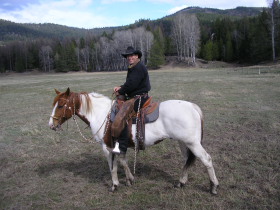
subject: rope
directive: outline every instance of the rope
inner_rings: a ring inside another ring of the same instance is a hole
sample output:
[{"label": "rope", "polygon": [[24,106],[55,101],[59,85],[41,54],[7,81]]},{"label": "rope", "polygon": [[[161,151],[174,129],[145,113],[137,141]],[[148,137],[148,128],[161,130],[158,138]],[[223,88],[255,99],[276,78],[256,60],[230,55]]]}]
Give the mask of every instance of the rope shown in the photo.
[{"label": "rope", "polygon": [[[76,116],[75,111],[76,113],[75,104],[75,96],[73,99],[74,112],[73,110],[73,119],[76,124],[77,128],[79,132],[82,137],[86,142],[81,141],[84,143],[88,142],[89,143],[96,143],[100,141],[97,141],[93,142],[92,140],[94,139],[95,135],[93,135],[93,137],[88,139],[83,135],[79,126],[76,119]],[[102,128],[103,123],[101,126]]]},{"label": "rope", "polygon": [[135,144],[134,151],[134,175],[136,171],[136,167],[137,153],[139,140],[137,139],[138,127],[138,118],[140,111],[141,100],[141,96],[139,97],[139,101],[138,108],[136,118],[136,130],[135,137],[134,146]]},{"label": "rope", "polygon": [[82,141],[80,142],[87,143],[96,143],[101,141],[94,141],[96,142],[92,141],[94,139],[94,135],[92,138],[87,139],[82,133],[76,119],[73,114],[73,119],[76,124],[77,128],[79,132],[82,137],[86,142]]},{"label": "rope", "polygon": [[104,120],[100,127],[95,134],[92,135],[94,136],[88,139],[83,135],[79,126],[76,119],[76,116],[75,111],[76,113],[75,106],[75,98],[73,98],[73,107],[74,105],[73,120],[75,121],[77,128],[79,132],[82,137],[86,142],[82,141],[84,143],[88,142],[89,143],[97,143],[101,141],[102,140],[96,141],[98,140],[94,141],[96,142],[92,141],[97,134],[101,129],[105,122],[106,122],[106,126],[104,132],[104,136],[102,137],[104,137],[107,131],[109,126],[109,122],[112,109],[113,104],[113,100],[112,99],[111,107],[108,114]]}]

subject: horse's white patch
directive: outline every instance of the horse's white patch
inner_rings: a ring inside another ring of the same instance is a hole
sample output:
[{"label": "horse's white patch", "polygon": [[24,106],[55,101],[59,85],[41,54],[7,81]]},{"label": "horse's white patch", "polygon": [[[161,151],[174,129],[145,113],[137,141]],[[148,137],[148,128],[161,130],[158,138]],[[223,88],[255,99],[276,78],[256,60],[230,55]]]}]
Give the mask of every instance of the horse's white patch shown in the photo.
[{"label": "horse's white patch", "polygon": [[[217,194],[217,188],[219,183],[215,174],[211,158],[210,156],[201,145],[203,115],[201,109],[196,105],[187,101],[177,100],[170,100],[161,102],[158,120],[145,126],[145,146],[151,146],[163,139],[168,138],[180,141],[179,142],[181,151],[183,156],[188,160],[188,157],[192,154],[201,160],[204,165],[207,169],[211,184],[211,191],[213,194]],[[117,158],[112,159],[111,153],[109,152],[104,144],[103,139],[107,116],[111,109],[112,101],[107,97],[102,96],[101,94],[91,93],[89,99],[91,102],[92,106],[89,110],[87,98],[82,95],[81,106],[79,110],[79,114],[87,119],[90,123],[93,136],[97,141],[101,141],[102,147],[110,168],[113,183],[112,192],[119,184],[117,173]],[[125,168],[126,179],[130,185],[134,178],[128,167],[125,155],[120,155],[121,160],[120,162]],[[184,185],[187,181],[188,176],[187,171],[188,164],[186,163],[183,169],[182,174],[179,180],[179,186]],[[53,109],[49,124],[52,129],[53,125],[53,117],[55,117],[55,111],[58,105],[57,102]],[[132,132],[135,133],[136,128],[134,124],[132,127]]]},{"label": "horse's white patch", "polygon": [[57,107],[58,103],[56,103],[54,107],[49,121],[49,125],[50,127],[53,126],[53,118],[55,114],[55,111]]}]

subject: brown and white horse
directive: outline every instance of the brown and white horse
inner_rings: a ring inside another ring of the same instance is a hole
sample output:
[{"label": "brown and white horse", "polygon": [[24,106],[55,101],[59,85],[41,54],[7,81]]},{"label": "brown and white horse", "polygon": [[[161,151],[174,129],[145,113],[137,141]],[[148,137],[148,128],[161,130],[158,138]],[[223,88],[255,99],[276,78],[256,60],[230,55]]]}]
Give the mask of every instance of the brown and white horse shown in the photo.
[{"label": "brown and white horse", "polygon": [[[166,139],[178,140],[182,154],[185,160],[181,176],[179,180],[178,187],[181,187],[185,185],[188,179],[187,169],[196,158],[200,159],[207,169],[210,181],[211,193],[217,194],[218,181],[216,177],[211,158],[210,156],[201,145],[201,141],[203,133],[203,117],[201,109],[197,105],[190,102],[179,100],[169,100],[160,103],[159,117],[155,122],[147,124],[145,130],[145,147],[151,146],[157,143],[161,140]],[[107,148],[103,140],[106,123],[104,123],[112,105],[112,100],[107,97],[97,93],[78,93],[70,92],[69,88],[64,92],[60,92],[56,90],[56,96],[53,103],[53,110],[49,122],[50,129],[59,130],[62,124],[74,115],[78,116],[91,127],[92,132],[96,141],[100,141],[105,155],[107,159],[111,173],[113,183],[111,190],[114,191],[119,184],[117,172],[117,158],[112,158],[112,154]],[[127,184],[130,185],[134,182],[134,178],[128,166],[125,154],[120,154],[120,162],[125,170]],[[133,125],[132,130],[134,141],[135,139],[135,125]]]}]

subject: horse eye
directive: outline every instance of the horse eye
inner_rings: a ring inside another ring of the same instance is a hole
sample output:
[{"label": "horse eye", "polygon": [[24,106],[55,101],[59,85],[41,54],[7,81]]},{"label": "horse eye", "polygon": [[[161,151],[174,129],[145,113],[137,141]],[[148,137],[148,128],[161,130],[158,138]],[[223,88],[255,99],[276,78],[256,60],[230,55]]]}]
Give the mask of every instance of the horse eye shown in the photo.
[{"label": "horse eye", "polygon": [[58,109],[64,108],[63,107],[63,105],[58,105]]}]

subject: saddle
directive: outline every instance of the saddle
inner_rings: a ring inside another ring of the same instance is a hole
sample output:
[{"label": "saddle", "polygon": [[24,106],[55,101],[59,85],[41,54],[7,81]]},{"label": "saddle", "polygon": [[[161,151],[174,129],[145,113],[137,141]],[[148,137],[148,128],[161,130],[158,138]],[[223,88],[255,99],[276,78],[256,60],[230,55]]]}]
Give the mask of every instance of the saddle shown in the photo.
[{"label": "saddle", "polygon": [[127,123],[129,133],[129,143],[128,147],[136,147],[132,138],[132,124],[137,124],[136,134],[137,144],[138,142],[137,149],[140,150],[144,150],[145,148],[144,144],[145,138],[145,124],[153,122],[157,120],[159,115],[159,102],[152,102],[152,97],[149,98],[142,107],[137,115],[133,108],[135,102],[137,98],[133,98],[126,101],[122,98],[116,100],[113,105],[110,116],[109,115],[110,120],[108,120],[106,125],[107,129],[106,133],[104,135],[104,143],[110,148],[114,147],[113,137],[117,138]]}]

